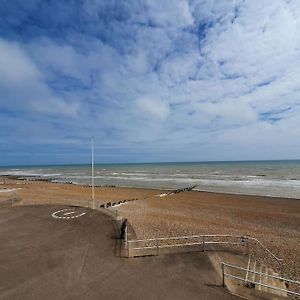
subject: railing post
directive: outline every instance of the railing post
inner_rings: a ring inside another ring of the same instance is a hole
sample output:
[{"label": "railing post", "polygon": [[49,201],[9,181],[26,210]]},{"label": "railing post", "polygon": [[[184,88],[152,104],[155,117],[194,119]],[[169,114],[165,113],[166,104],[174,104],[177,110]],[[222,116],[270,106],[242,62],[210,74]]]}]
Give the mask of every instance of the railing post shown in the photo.
[{"label": "railing post", "polygon": [[282,279],[283,277],[283,260],[281,260],[280,263],[280,272]]},{"label": "railing post", "polygon": [[159,248],[158,245],[158,239],[156,239],[156,243],[157,253],[156,253],[158,257]]},{"label": "railing post", "polygon": [[129,245],[130,245],[127,239],[127,245],[126,243],[127,247],[127,255],[128,259],[130,256],[130,252]]},{"label": "railing post", "polygon": [[203,248],[203,252],[205,252],[205,237],[203,234],[202,238]]},{"label": "railing post", "polygon": [[246,238],[247,251],[247,255],[249,255],[249,240],[250,239]]},{"label": "railing post", "polygon": [[127,257],[129,257],[129,245],[127,233],[127,227],[126,225],[125,234],[125,247],[127,250]]},{"label": "railing post", "polygon": [[222,286],[225,287],[225,279],[224,270],[224,266],[223,262],[221,263],[222,269]]}]

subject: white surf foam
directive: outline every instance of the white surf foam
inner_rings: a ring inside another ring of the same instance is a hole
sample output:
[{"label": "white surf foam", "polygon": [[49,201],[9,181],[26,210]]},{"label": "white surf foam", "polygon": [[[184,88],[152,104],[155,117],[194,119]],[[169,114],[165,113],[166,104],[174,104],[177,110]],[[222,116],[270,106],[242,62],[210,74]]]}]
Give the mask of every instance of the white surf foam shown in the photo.
[{"label": "white surf foam", "polygon": [[22,188],[14,188],[10,189],[0,189],[0,193],[11,192],[21,189]]}]

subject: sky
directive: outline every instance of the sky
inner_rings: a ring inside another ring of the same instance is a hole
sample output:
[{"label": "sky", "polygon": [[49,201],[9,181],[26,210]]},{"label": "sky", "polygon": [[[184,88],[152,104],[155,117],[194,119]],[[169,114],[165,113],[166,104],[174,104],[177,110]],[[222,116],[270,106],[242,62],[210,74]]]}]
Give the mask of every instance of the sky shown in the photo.
[{"label": "sky", "polygon": [[300,0],[173,0],[0,0],[0,166],[13,165],[90,163],[91,135],[95,141],[95,158],[98,163],[250,160],[279,159],[300,159]]}]

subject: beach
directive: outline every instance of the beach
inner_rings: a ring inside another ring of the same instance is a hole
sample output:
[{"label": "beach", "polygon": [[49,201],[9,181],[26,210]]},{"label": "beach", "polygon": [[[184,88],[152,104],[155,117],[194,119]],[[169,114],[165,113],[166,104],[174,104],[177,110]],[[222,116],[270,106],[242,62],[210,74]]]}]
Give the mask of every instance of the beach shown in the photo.
[{"label": "beach", "polygon": [[[170,163],[143,163],[121,164],[96,164],[94,167],[94,179],[95,185],[114,185],[120,187],[126,187],[158,189],[175,189],[197,185],[196,189],[200,191],[248,195],[257,195],[278,197],[300,199],[300,160],[287,160],[285,161],[210,162]],[[8,175],[31,180],[44,180],[53,182],[64,183],[68,182],[81,185],[91,185],[91,165],[85,165],[62,165],[10,167],[0,167],[0,175]]]},{"label": "beach", "polygon": [[[143,238],[205,234],[228,234],[247,235],[257,238],[277,256],[284,258],[284,275],[295,279],[300,280],[300,200],[259,196],[239,195],[207,192],[189,191],[163,197],[158,196],[166,191],[156,189],[107,187],[95,187],[95,202],[97,207],[102,204],[128,200],[132,200],[115,208],[120,216],[127,217],[138,238]],[[2,176],[0,180],[0,190],[5,191],[0,193],[0,203],[19,205],[41,204],[56,203],[85,206],[91,206],[91,188],[87,186],[39,181],[17,180],[12,177]]]}]

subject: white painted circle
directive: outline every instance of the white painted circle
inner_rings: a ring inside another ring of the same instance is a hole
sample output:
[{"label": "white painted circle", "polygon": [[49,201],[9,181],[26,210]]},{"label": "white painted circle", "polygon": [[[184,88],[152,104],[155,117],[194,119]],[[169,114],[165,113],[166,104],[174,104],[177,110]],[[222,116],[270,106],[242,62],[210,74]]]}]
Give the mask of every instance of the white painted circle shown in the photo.
[{"label": "white painted circle", "polygon": [[56,211],[52,213],[52,217],[56,219],[64,219],[66,220],[73,219],[84,216],[87,213],[85,212],[81,212],[81,210],[76,211],[76,209],[74,208],[66,208],[68,209],[64,209]]}]

